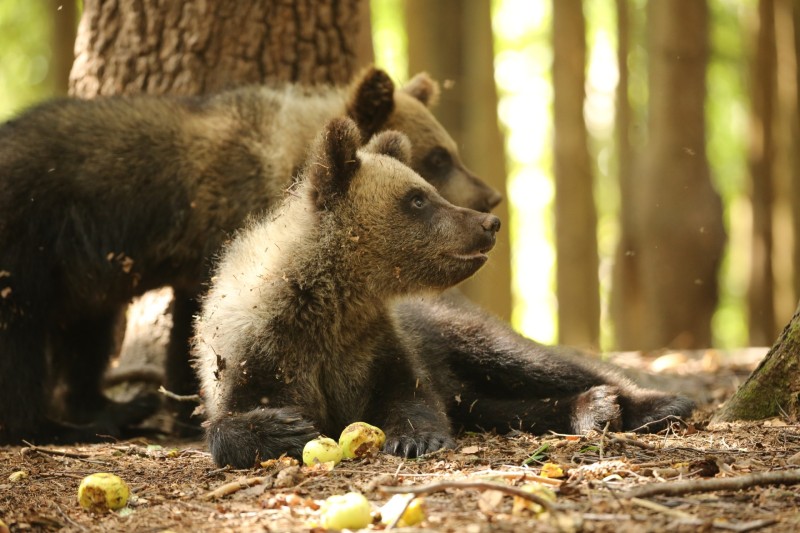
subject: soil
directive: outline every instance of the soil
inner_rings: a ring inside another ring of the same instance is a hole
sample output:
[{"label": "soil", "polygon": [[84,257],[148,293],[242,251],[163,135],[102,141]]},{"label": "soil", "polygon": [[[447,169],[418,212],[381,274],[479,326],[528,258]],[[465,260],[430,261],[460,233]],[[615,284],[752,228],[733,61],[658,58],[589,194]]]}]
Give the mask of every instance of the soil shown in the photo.
[{"label": "soil", "polygon": [[[708,424],[712,413],[746,376],[755,363],[720,359],[707,353],[649,358],[618,357],[637,374],[645,374],[665,388],[682,388],[701,403],[691,420],[674,422],[669,430],[651,435],[594,432],[584,436],[466,434],[458,438],[457,447],[412,461],[381,454],[366,459],[342,462],[333,468],[301,466],[289,459],[268,462],[258,468],[236,471],[216,468],[202,442],[154,438],[67,447],[0,447],[0,517],[11,531],[319,531],[319,504],[329,496],[355,490],[367,496],[376,514],[373,530],[385,529],[376,513],[389,498],[385,486],[425,490],[426,519],[415,528],[391,528],[401,531],[442,531],[476,533],[487,531],[800,531],[800,424],[784,419],[732,424]],[[77,489],[82,477],[95,472],[113,472],[128,482],[133,497],[122,511],[94,514],[82,509],[77,502]],[[513,496],[502,491],[537,481],[554,490],[555,501],[550,510],[539,514],[518,504],[515,510]],[[681,482],[670,494],[639,495],[630,492],[644,486],[670,487]],[[739,482],[739,487],[712,491],[703,485],[710,480]],[[648,372],[666,361],[659,376]],[[783,485],[769,477],[783,476]]]}]

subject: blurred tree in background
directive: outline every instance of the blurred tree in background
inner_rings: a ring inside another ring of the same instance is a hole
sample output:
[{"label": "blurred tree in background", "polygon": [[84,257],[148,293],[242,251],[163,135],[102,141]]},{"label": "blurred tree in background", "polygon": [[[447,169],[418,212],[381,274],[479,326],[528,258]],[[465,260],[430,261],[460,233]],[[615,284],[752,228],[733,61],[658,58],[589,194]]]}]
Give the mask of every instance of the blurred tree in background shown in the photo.
[{"label": "blurred tree in background", "polygon": [[[793,0],[612,0],[556,2],[545,0],[483,0],[476,2],[370,1],[375,60],[401,81],[422,68],[439,80],[452,80],[437,112],[458,139],[468,165],[483,177],[502,180],[504,173],[495,116],[504,128],[509,216],[503,225],[511,239],[515,327],[538,340],[596,344],[597,330],[601,349],[768,345],[791,316],[800,295],[800,170],[798,139],[798,3]],[[72,49],[59,31],[75,27],[74,3],[35,0],[0,3],[0,116],[7,117],[37,100],[63,92],[63,51]],[[559,38],[585,42],[584,96],[572,105],[573,127],[581,118],[574,108],[582,108],[591,179],[565,185],[554,173],[574,180],[576,171],[559,166],[556,159],[576,165],[585,157],[582,146],[564,152],[554,144],[560,137],[557,112],[564,82],[577,89],[578,81],[558,82],[554,60]],[[501,316],[508,315],[508,276],[504,265],[491,264],[472,294]],[[585,198],[593,199],[596,215],[595,245],[578,218],[557,215],[555,197],[586,204],[582,214],[592,216]],[[554,7],[581,14],[586,27],[572,26],[573,35],[553,34],[559,20]],[[136,79],[145,66],[134,59],[117,65]],[[221,87],[225,81],[191,76],[205,91]],[[566,266],[582,274],[594,272],[594,289],[567,272]],[[558,288],[555,250],[580,249],[582,256],[559,255]],[[198,60],[190,47],[173,50],[175,57]],[[720,259],[721,221],[728,237]],[[175,12],[190,13],[195,4],[188,2]],[[91,75],[76,77],[75,84],[91,81]],[[705,20],[694,27],[696,9]],[[556,226],[578,232],[569,237]],[[169,27],[148,29],[169,34]],[[492,58],[496,85],[491,83]],[[566,295],[578,286],[577,297]],[[498,253],[492,262],[505,261]]]}]

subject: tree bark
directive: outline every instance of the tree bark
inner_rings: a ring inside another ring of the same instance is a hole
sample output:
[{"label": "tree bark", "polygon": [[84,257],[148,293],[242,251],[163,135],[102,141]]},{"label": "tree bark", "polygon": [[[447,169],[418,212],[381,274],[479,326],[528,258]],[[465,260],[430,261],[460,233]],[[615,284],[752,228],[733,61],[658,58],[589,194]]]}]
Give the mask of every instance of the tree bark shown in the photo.
[{"label": "tree bark", "polygon": [[632,178],[633,151],[630,140],[630,130],[632,110],[628,96],[629,80],[628,58],[630,47],[630,28],[631,24],[629,0],[616,0],[617,28],[618,41],[617,50],[617,61],[619,77],[616,93],[615,139],[617,144],[618,178],[620,193],[620,238],[615,255],[610,302],[615,335],[615,345],[617,350],[637,350],[641,344],[643,302],[641,296],[641,282],[638,277],[638,258],[633,238],[634,182]]},{"label": "tree bark", "polygon": [[[792,152],[794,156],[792,161],[791,198],[793,206],[800,206],[800,2],[794,1],[792,4],[794,39],[795,79],[795,110],[793,119],[791,123]],[[792,221],[794,238],[793,255],[793,263],[796,267],[793,271],[793,280],[795,295],[800,299],[800,268],[796,268],[800,263],[800,209],[796,208],[792,210]]]},{"label": "tree bark", "polygon": [[231,2],[200,0],[193,2],[161,2],[157,0],[85,0],[76,46],[77,53],[70,80],[71,94],[87,97],[110,94],[134,94],[138,93],[191,95],[211,92],[243,84],[271,81],[293,81],[306,84],[325,83],[347,83],[359,66],[357,54],[364,0],[250,0]]},{"label": "tree bark", "polygon": [[758,367],[714,416],[714,421],[755,420],[787,415],[792,418],[800,417],[800,304],[790,321]]},{"label": "tree bark", "polygon": [[[405,7],[408,42],[409,69],[412,74],[424,70],[443,83],[445,90],[434,112],[459,145],[462,157],[467,167],[498,191],[506,192],[505,159],[502,136],[498,126],[496,85],[494,81],[493,50],[493,38],[491,24],[491,6],[489,0],[439,0],[432,2],[421,0],[406,0]],[[485,309],[505,320],[511,317],[511,279],[509,231],[500,232],[490,262],[473,277],[459,286],[466,296]],[[506,223],[508,219],[508,202],[504,200],[493,212]]]},{"label": "tree bark", "polygon": [[48,4],[53,16],[53,29],[51,63],[49,74],[55,94],[60,96],[68,94],[69,84],[69,77],[74,58],[74,49],[77,26],[77,8],[75,0],[49,0]]},{"label": "tree bark", "polygon": [[773,120],[776,80],[776,61],[774,7],[773,0],[759,0],[759,23],[756,52],[752,62],[752,88],[751,92],[752,114],[750,131],[749,162],[751,177],[752,235],[751,269],[748,291],[748,320],[750,345],[765,346],[774,338],[775,323],[773,289],[774,282],[772,261],[773,243],[772,211],[773,205],[773,161],[774,153]]},{"label": "tree bark", "polygon": [[634,237],[640,262],[639,278],[642,283],[644,325],[641,349],[649,350],[667,347],[688,349],[705,348],[711,345],[711,320],[718,300],[717,277],[725,239],[720,198],[712,186],[705,148],[705,78],[709,52],[708,37],[708,8],[705,0],[672,0],[667,2],[651,0],[648,4],[648,41],[650,57],[648,147],[644,171],[638,178],[634,216],[636,233]]},{"label": "tree bark", "polygon": [[585,74],[586,54],[585,25],[581,0],[553,0],[553,39],[554,57],[553,66],[555,146],[555,212],[559,343],[595,349],[599,347],[599,319],[600,315],[597,242],[596,229],[597,218],[593,192],[593,184],[583,111],[585,95]]}]

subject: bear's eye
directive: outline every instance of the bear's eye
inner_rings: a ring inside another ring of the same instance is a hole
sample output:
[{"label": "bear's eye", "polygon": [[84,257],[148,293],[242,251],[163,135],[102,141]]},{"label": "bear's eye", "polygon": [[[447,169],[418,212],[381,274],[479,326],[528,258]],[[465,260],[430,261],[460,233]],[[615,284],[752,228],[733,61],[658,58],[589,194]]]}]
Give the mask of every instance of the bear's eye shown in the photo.
[{"label": "bear's eye", "polygon": [[423,195],[419,194],[415,194],[411,199],[411,204],[414,208],[419,209],[420,209],[424,207],[426,202],[426,198]]}]

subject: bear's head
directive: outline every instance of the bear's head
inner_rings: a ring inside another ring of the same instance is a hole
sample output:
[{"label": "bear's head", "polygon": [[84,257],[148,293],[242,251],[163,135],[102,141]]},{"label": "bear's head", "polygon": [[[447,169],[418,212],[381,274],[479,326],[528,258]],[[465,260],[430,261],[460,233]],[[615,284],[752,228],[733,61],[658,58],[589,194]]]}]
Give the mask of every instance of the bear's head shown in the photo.
[{"label": "bear's head", "polygon": [[319,215],[321,231],[339,236],[334,242],[341,250],[341,268],[363,282],[370,292],[386,295],[396,295],[432,289],[440,290],[453,286],[476,272],[487,260],[487,253],[494,245],[500,222],[495,215],[455,206],[444,199],[433,186],[407,166],[411,156],[410,142],[401,132],[387,131],[377,134],[362,149],[361,135],[355,123],[348,118],[339,118],[330,122],[317,142],[307,173],[310,200]]},{"label": "bear's head", "polygon": [[382,70],[372,67],[363,72],[353,84],[347,110],[349,116],[355,120],[364,139],[368,139],[380,131],[387,130],[400,131],[408,136],[412,144],[409,166],[435,187],[444,198],[457,205],[485,212],[491,211],[502,199],[501,195],[468,170],[460,160],[456,143],[428,109],[438,100],[439,86],[425,73],[416,74],[402,89],[397,89],[387,73]]}]

